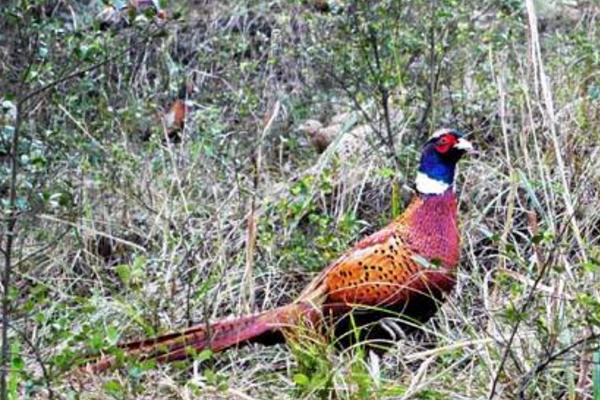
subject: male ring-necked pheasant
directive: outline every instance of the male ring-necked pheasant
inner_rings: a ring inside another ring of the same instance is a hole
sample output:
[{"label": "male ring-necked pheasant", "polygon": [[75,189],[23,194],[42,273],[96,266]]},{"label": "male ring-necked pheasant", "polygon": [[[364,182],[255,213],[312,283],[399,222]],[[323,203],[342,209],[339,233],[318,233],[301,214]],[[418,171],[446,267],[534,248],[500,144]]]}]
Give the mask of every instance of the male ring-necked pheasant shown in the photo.
[{"label": "male ring-necked pheasant", "polygon": [[[444,297],[455,286],[455,269],[459,261],[460,237],[457,222],[457,201],[453,186],[456,164],[465,153],[472,150],[472,146],[457,130],[443,129],[437,131],[424,145],[416,178],[416,194],[403,214],[381,230],[361,240],[317,276],[293,303],[266,312],[218,321],[209,324],[203,323],[185,330],[121,345],[125,355],[142,360],[153,359],[161,363],[184,359],[190,354],[190,349],[220,351],[230,347],[255,342],[270,344],[284,340],[284,332],[304,323],[317,325],[324,321],[335,324],[335,334],[348,330],[350,323],[360,326],[391,315],[401,315],[407,325],[428,320],[437,309]],[[116,365],[115,357],[106,356],[83,368],[89,372],[98,372]]]}]

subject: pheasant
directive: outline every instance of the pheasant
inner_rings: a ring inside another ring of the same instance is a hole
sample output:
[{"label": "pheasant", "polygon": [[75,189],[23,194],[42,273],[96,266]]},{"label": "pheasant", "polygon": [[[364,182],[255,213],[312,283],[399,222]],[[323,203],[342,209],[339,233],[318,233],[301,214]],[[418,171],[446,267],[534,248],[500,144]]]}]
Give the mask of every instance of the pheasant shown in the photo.
[{"label": "pheasant", "polygon": [[129,25],[129,17],[143,16],[145,13],[154,14],[156,22],[161,23],[166,21],[167,17],[166,11],[160,7],[158,1],[154,0],[130,0],[126,2],[122,2],[116,1],[117,5],[114,5],[110,2],[106,3],[103,9],[95,18],[98,22],[101,29],[114,28],[122,28],[125,26]]},{"label": "pheasant", "polygon": [[[463,155],[474,148],[457,130],[441,129],[434,133],[423,147],[415,183],[416,193],[405,211],[387,226],[358,242],[317,276],[293,303],[264,312],[197,325],[184,330],[120,345],[125,356],[142,360],[155,360],[160,363],[186,359],[190,354],[190,350],[200,351],[207,349],[217,352],[231,347],[254,343],[272,344],[284,341],[286,334],[299,326],[333,324],[335,335],[342,335],[354,326],[365,326],[395,314],[401,316],[403,328],[427,321],[432,316],[455,285],[455,271],[459,261],[460,237],[457,222],[457,200],[453,186],[456,165]],[[112,356],[104,356],[83,367],[86,373],[96,373],[117,365],[117,359]]]},{"label": "pheasant", "polygon": [[186,118],[191,110],[190,103],[188,100],[189,97],[195,89],[194,85],[186,79],[184,79],[181,85],[176,98],[170,106],[167,112],[162,115],[161,119],[165,133],[165,137],[169,142],[178,143],[182,140],[182,133],[185,127]]}]

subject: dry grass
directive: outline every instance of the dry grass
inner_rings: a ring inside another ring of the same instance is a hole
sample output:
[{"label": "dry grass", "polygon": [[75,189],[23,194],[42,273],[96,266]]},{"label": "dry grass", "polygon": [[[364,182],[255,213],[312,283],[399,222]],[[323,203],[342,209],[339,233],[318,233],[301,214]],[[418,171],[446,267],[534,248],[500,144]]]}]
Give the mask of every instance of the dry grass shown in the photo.
[{"label": "dry grass", "polygon": [[[592,354],[598,343],[585,343],[554,358],[554,354],[599,330],[600,184],[600,127],[597,48],[587,50],[563,38],[570,29],[598,44],[598,5],[583,3],[575,19],[546,17],[547,30],[539,33],[534,1],[525,1],[523,35],[497,47],[491,42],[472,65],[462,65],[449,80],[448,89],[461,88],[458,121],[473,121],[469,135],[481,153],[461,165],[458,181],[463,248],[458,287],[435,319],[426,325],[424,338],[404,337],[380,361],[360,356],[360,350],[339,352],[319,337],[303,346],[254,347],[230,350],[206,360],[141,370],[135,365],[72,384],[56,359],[81,360],[73,355],[95,346],[107,348],[118,341],[166,331],[209,319],[272,308],[291,300],[313,275],[355,240],[391,219],[392,186],[410,183],[411,175],[389,174],[394,164],[377,145],[354,157],[340,157],[334,147],[317,156],[297,128],[308,115],[347,99],[324,99],[312,93],[319,80],[310,73],[310,60],[289,49],[310,24],[291,30],[292,12],[315,12],[305,6],[273,2],[267,5],[206,7],[190,13],[195,22],[190,25],[173,23],[159,48],[140,49],[133,59],[144,60],[128,86],[113,82],[101,87],[106,103],[141,112],[117,111],[101,124],[58,103],[63,123],[96,145],[102,161],[82,157],[78,164],[56,164],[50,181],[66,179],[75,190],[74,208],[67,213],[46,209],[34,215],[30,236],[20,242],[20,252],[40,251],[17,265],[15,283],[21,304],[43,292],[45,297],[13,321],[14,331],[23,333],[22,349],[33,397],[67,398],[204,399],[338,398],[405,399],[487,399],[497,378],[496,399],[559,399],[592,399]],[[185,74],[191,75],[200,94],[189,95],[196,108],[188,115],[181,143],[165,142],[148,108],[160,108]],[[249,60],[207,65],[192,57],[184,71],[167,71],[173,58],[188,52],[219,51],[237,31],[255,47]],[[416,110],[406,110],[406,120],[395,121],[406,172],[414,168],[418,146],[423,141],[408,128]],[[275,54],[279,64],[247,74],[240,65],[266,53]],[[440,93],[439,123],[458,111],[449,95]],[[50,383],[42,384],[40,362],[53,360]],[[127,76],[128,66],[115,65],[106,75]],[[507,21],[490,19],[489,30],[500,30]],[[137,138],[142,129],[154,130],[148,143]],[[260,37],[265,25],[271,29],[271,41]],[[243,98],[251,87],[253,103]]]}]

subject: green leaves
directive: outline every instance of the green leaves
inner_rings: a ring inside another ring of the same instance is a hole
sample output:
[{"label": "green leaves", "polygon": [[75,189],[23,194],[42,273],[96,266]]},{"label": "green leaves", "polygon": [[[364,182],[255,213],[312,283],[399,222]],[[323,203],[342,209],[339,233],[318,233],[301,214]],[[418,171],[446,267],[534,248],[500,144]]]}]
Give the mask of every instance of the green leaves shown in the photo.
[{"label": "green leaves", "polygon": [[439,269],[441,265],[441,261],[437,259],[429,260],[419,255],[415,254],[410,258],[414,261],[422,267],[422,268],[427,269]]},{"label": "green leaves", "polygon": [[115,379],[111,379],[111,380],[106,381],[103,386],[104,390],[111,395],[120,398],[123,396],[125,390],[119,381]]},{"label": "green leaves", "polygon": [[223,392],[227,390],[228,387],[227,378],[224,374],[218,373],[211,369],[208,368],[203,371],[203,376],[208,384],[215,387],[219,391]]},{"label": "green leaves", "polygon": [[129,265],[125,264],[120,264],[115,267],[115,271],[116,271],[119,277],[124,284],[128,285],[130,280],[131,274],[131,269]]},{"label": "green leaves", "polygon": [[19,342],[13,339],[10,346],[10,354],[12,355],[10,359],[10,366],[7,385],[8,387],[8,398],[11,399],[15,399],[15,400],[19,398],[19,386],[25,373],[24,369],[25,365],[21,355],[21,346]]},{"label": "green leaves", "polygon": [[293,380],[296,385],[297,385],[305,387],[309,385],[310,381],[309,377],[302,373],[296,373],[295,375],[294,373]]},{"label": "green leaves", "polygon": [[120,264],[114,267],[117,274],[122,282],[127,286],[135,285],[141,283],[144,276],[147,262],[147,257],[140,255],[134,257],[133,264]]},{"label": "green leaves", "polygon": [[303,344],[293,344],[292,347],[295,357],[298,363],[298,372],[294,373],[293,380],[296,385],[296,392],[301,395],[316,394],[322,396],[327,396],[332,387],[333,381],[333,373],[330,362],[325,355],[327,354],[324,348],[319,347],[327,345],[315,343],[311,344],[301,343]]},{"label": "green leaves", "polygon": [[600,264],[597,260],[591,259],[584,262],[582,266],[584,271],[589,273],[596,274],[600,271]]}]

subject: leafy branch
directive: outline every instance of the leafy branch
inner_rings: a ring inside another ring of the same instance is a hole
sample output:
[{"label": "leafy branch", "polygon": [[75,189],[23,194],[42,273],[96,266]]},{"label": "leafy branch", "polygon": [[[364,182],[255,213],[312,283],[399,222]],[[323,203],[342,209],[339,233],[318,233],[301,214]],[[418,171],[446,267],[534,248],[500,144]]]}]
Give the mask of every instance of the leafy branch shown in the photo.
[{"label": "leafy branch", "polygon": [[[14,127],[10,147],[9,156],[10,164],[9,193],[4,222],[5,222],[4,243],[2,250],[4,257],[4,267],[2,273],[2,323],[1,332],[2,345],[0,352],[0,399],[4,400],[8,398],[7,382],[9,369],[10,355],[10,349],[8,339],[8,332],[10,328],[10,289],[13,270],[14,243],[17,236],[17,224],[19,217],[17,202],[17,189],[19,177],[19,148],[24,118],[27,114],[27,106],[30,101],[35,99],[61,84],[83,76],[121,58],[135,47],[148,43],[156,35],[146,31],[140,35],[141,39],[133,43],[121,51],[87,67],[78,69],[72,72],[64,74],[58,78],[46,84],[28,91],[18,97],[15,103]],[[18,93],[23,92],[27,86],[27,81],[30,72],[36,62],[34,56],[38,50],[37,35],[28,57],[28,63],[22,74],[18,86]]]}]

